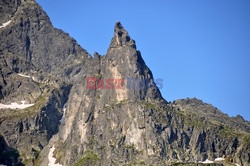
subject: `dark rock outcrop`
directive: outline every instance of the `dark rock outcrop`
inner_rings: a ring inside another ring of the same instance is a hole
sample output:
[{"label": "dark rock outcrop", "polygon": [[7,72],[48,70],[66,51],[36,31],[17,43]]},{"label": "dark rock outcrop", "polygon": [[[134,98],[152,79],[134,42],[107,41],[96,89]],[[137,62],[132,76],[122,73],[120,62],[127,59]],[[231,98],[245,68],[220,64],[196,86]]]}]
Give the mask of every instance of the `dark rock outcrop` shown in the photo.
[{"label": "dark rock outcrop", "polygon": [[0,1],[0,26],[4,23],[10,20],[16,12],[21,3],[21,0],[4,0]]},{"label": "dark rock outcrop", "polygon": [[0,163],[4,163],[4,164],[12,166],[17,165],[21,165],[19,166],[24,165],[20,163],[19,155],[18,151],[8,146],[4,138],[0,134],[0,150],[1,148],[0,155]]}]

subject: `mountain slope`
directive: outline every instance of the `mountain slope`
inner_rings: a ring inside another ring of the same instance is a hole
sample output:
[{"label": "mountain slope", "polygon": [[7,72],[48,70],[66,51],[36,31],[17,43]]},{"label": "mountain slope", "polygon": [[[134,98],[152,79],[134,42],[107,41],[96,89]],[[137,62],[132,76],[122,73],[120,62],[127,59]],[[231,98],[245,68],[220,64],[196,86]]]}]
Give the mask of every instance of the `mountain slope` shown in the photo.
[{"label": "mountain slope", "polygon": [[[67,34],[60,30],[53,27],[47,15],[35,1],[31,0],[16,0],[12,1],[0,1],[0,25],[0,58],[0,109],[1,113],[0,118],[0,129],[1,143],[8,148],[1,149],[1,154],[6,157],[0,159],[0,164],[15,165],[21,162],[28,165],[33,165],[39,153],[48,142],[52,135],[57,133],[63,112],[63,107],[68,98],[72,82],[76,77],[75,77],[85,65],[86,61],[91,57],[87,52],[78,45],[76,41]],[[24,109],[11,109],[10,105],[24,106]],[[25,108],[28,105],[34,105],[31,107]],[[11,152],[15,152],[13,156]]]},{"label": "mountain slope", "polygon": [[[0,7],[4,8],[1,12],[0,23],[4,23],[0,29],[0,106],[10,108],[1,108],[0,123],[0,164],[13,165],[47,165],[52,162],[50,158],[54,156],[57,163],[64,165],[173,165],[183,163],[193,165],[201,165],[206,159],[213,160],[220,158],[215,164],[221,165],[250,165],[250,133],[249,129],[250,123],[240,117],[230,118],[212,106],[195,99],[187,99],[179,100],[169,103],[163,99],[157,85],[161,83],[154,79],[152,73],[143,60],[140,51],[137,50],[135,42],[119,22],[115,24],[113,37],[106,55],[102,56],[97,53],[92,57],[67,34],[53,27],[47,15],[34,0],[16,0],[8,2],[0,3]],[[11,109],[10,104],[20,106],[33,105],[23,109]]]},{"label": "mountain slope", "polygon": [[[249,127],[249,122],[244,122],[245,126],[239,121],[234,122],[242,127],[236,129],[236,125],[230,125],[227,120],[233,121],[233,119],[223,114],[225,120],[221,121],[216,118],[213,106],[206,105],[208,110],[204,114],[196,113],[184,109],[181,107],[189,107],[188,102],[180,102],[168,103],[162,98],[158,89],[153,81],[153,77],[150,71],[145,64],[141,57],[140,52],[136,50],[135,42],[129,36],[120,23],[116,23],[114,31],[114,35],[107,53],[104,57],[96,54],[93,64],[89,64],[90,70],[86,69],[87,71],[83,80],[73,86],[67,104],[67,108],[65,120],[61,126],[58,134],[52,142],[50,146],[55,146],[56,150],[54,154],[60,164],[67,165],[164,165],[168,165],[180,162],[187,163],[191,162],[195,163],[205,161],[206,159],[213,160],[221,157],[226,158],[226,162],[238,163],[244,165],[249,164],[249,130],[244,127]],[[109,78],[124,78],[124,85],[122,89],[87,89],[87,76],[93,76],[100,79],[106,80]],[[136,87],[132,89],[128,89],[128,80],[125,78],[135,78],[145,83],[152,82],[149,86]],[[205,109],[198,106],[205,105],[201,100],[198,104],[195,100],[189,103],[194,103],[198,110],[202,111]],[[196,110],[194,106],[191,110]],[[44,166],[47,162],[44,160]],[[204,115],[208,115],[206,119]]]}]

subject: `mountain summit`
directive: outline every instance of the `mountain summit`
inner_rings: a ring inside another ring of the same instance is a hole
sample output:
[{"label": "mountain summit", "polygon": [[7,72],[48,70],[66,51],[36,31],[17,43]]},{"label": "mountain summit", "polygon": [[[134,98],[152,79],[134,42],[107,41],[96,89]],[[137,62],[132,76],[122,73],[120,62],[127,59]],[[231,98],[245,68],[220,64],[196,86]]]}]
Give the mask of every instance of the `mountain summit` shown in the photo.
[{"label": "mountain summit", "polygon": [[136,49],[135,41],[131,39],[127,31],[125,30],[120,22],[118,22],[115,24],[114,31],[114,36],[110,45],[110,48],[121,46],[128,45]]},{"label": "mountain summit", "polygon": [[34,166],[61,165],[66,166],[105,165],[202,165],[206,164],[223,165],[240,165],[247,166],[250,162],[250,123],[246,121],[240,116],[231,118],[213,106],[195,98],[189,98],[168,102],[162,97],[158,86],[158,81],[154,79],[152,73],[145,63],[140,52],[136,47],[135,41],[131,38],[120,22],[115,23],[114,36],[108,49],[107,54],[102,56],[96,52],[93,57],[66,33],[53,27],[47,15],[34,0],[15,0],[0,2],[1,11],[0,16],[0,113],[0,164],[11,166],[22,165]]}]

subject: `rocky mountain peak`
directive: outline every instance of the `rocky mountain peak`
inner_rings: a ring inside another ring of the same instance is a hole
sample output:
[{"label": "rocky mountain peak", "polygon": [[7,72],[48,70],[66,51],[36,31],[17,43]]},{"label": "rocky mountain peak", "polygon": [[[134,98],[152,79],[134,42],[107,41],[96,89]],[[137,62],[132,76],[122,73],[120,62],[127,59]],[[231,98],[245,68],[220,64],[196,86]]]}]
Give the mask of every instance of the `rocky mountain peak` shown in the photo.
[{"label": "rocky mountain peak", "polygon": [[236,120],[241,121],[245,121],[245,120],[241,115],[237,115],[235,118]]},{"label": "rocky mountain peak", "polygon": [[115,30],[118,29],[123,29],[124,31],[124,29],[120,21],[117,21],[115,24]]},{"label": "rocky mountain peak", "polygon": [[136,45],[134,40],[130,36],[128,32],[124,28],[120,22],[116,22],[114,29],[114,36],[111,41],[111,43],[105,58],[106,59],[104,63],[105,69],[103,72],[103,76],[106,78],[113,78],[115,79],[120,78],[124,80],[125,88],[121,93],[121,94],[116,91],[113,93],[121,97],[117,97],[118,101],[130,99],[138,100],[143,99],[162,99],[160,92],[157,87],[154,81],[152,73],[145,63],[141,55],[140,51],[136,49]]},{"label": "rocky mountain peak", "polygon": [[114,36],[111,42],[110,48],[114,48],[122,46],[128,46],[132,47],[136,49],[135,41],[132,39],[130,37],[127,31],[125,30],[120,22],[116,22],[114,29]]}]

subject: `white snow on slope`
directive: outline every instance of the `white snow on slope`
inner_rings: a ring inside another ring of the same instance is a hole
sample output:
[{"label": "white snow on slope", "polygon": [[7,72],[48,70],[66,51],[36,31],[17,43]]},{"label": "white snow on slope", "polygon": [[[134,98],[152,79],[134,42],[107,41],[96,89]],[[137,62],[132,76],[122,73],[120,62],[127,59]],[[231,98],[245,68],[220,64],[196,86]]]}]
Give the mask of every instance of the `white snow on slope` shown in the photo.
[{"label": "white snow on slope", "polygon": [[57,159],[53,157],[53,154],[55,149],[54,144],[52,148],[50,148],[50,149],[48,157],[49,162],[48,166],[64,166],[60,164],[59,163],[57,164],[55,164],[56,160]]},{"label": "white snow on slope", "polygon": [[6,27],[6,26],[10,24],[12,20],[10,20],[8,21],[2,24],[4,25],[0,26],[0,28]]},{"label": "white snow on slope", "polygon": [[215,162],[207,159],[201,163],[206,164],[210,164]]},{"label": "white snow on slope", "polygon": [[[221,162],[225,161],[225,158],[221,157],[216,158],[214,161],[210,161],[212,160],[207,159],[204,161],[203,162],[199,161],[198,163],[207,164],[213,164],[211,163]],[[234,162],[235,166],[242,166],[240,165],[236,163],[235,164]]]},{"label": "white snow on slope", "polygon": [[35,81],[35,77],[29,76],[24,74],[18,73],[19,76],[28,78],[32,78],[33,81]]},{"label": "white snow on slope", "polygon": [[60,121],[61,124],[63,120],[64,120],[66,112],[66,104],[64,104],[63,109],[63,115]]},{"label": "white snow on slope", "polygon": [[19,73],[17,74],[22,77],[30,78],[30,76]]},{"label": "white snow on slope", "polygon": [[226,159],[222,158],[216,158],[215,161],[224,161]]},{"label": "white snow on slope", "polygon": [[8,109],[6,108],[13,109],[24,109],[32,106],[35,104],[25,104],[25,101],[21,101],[22,104],[14,103],[8,104],[10,105],[0,103],[0,109]]}]

